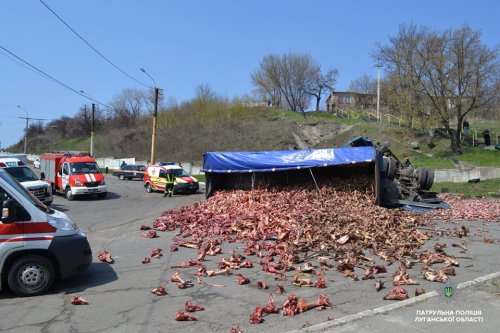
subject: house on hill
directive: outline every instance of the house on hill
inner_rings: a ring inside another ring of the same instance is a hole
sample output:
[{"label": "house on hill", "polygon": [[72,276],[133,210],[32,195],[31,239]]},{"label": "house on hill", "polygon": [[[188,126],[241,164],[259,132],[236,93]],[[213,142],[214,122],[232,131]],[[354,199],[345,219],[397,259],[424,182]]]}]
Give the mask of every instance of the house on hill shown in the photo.
[{"label": "house on hill", "polygon": [[377,96],[376,94],[368,93],[346,92],[332,92],[326,101],[327,111],[329,112],[333,112],[337,109],[349,108],[356,109],[376,109]]}]

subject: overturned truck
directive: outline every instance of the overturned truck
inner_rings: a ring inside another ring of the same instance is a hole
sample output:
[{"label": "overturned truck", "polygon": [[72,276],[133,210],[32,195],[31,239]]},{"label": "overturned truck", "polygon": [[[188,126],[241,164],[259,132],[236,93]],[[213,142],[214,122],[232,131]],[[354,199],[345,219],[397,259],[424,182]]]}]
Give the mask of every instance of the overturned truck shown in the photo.
[{"label": "overturned truck", "polygon": [[414,169],[409,160],[402,162],[391,152],[387,145],[374,145],[369,139],[358,137],[348,142],[344,147],[320,149],[243,152],[207,152],[203,154],[203,167],[206,177],[206,197],[219,190],[267,188],[283,188],[293,186],[303,186],[312,184],[320,188],[323,181],[338,178],[349,179],[354,182],[358,177],[373,177],[375,186],[375,204],[386,207],[432,208],[448,208],[435,193],[430,191],[434,177],[433,170],[422,168]]}]

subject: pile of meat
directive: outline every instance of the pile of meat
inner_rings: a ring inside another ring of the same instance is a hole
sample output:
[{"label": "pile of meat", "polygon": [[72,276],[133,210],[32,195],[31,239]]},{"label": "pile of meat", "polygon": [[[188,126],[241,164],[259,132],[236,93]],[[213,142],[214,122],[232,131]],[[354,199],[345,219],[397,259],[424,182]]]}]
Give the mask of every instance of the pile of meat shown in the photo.
[{"label": "pile of meat", "polygon": [[481,220],[487,222],[500,222],[500,200],[490,199],[464,199],[460,197],[447,194],[443,198],[444,201],[452,207],[446,210],[437,210],[433,212],[433,218],[453,222],[464,220],[472,221]]},{"label": "pile of meat", "polygon": [[[333,269],[354,280],[359,280],[355,270],[364,269],[361,279],[378,279],[377,274],[387,273],[385,266],[375,264],[381,259],[387,264],[399,261],[401,266],[392,277],[392,288],[384,298],[388,300],[402,300],[408,298],[408,292],[401,286],[419,284],[410,278],[405,269],[412,267],[415,262],[425,265],[422,275],[426,280],[444,283],[455,272],[450,266],[458,266],[458,261],[444,251],[445,244],[435,247],[435,252],[418,250],[439,231],[431,222],[432,216],[417,214],[397,209],[385,209],[374,204],[374,185],[371,179],[346,180],[336,179],[321,188],[309,187],[280,190],[268,189],[220,191],[205,201],[173,211],[166,211],[154,221],[153,229],[159,231],[180,231],[174,238],[170,250],[175,251],[180,247],[192,248],[196,257],[185,262],[176,264],[171,268],[195,267],[198,284],[202,277],[234,274],[236,284],[247,284],[251,281],[240,273],[236,274],[235,270],[257,266],[278,281],[291,280],[293,285],[321,288],[326,288],[325,270]],[[280,308],[275,305],[271,294],[268,306],[257,307],[250,317],[250,323],[262,323],[262,316],[280,312],[290,316],[314,307],[321,309],[331,307],[329,299],[323,296],[317,302],[307,303],[291,294]],[[244,243],[242,254],[232,251],[228,254],[222,251],[222,243]],[[182,280],[176,271],[178,288],[192,286],[191,280]],[[218,256],[218,260],[210,260],[216,267],[205,267],[205,256]],[[467,230],[463,227],[451,231],[458,237],[467,236]],[[446,220],[462,208],[447,212],[439,213],[439,217]],[[375,280],[374,288],[377,292],[384,287],[381,279]],[[442,269],[430,268],[434,263],[442,263],[447,266]],[[267,289],[265,282],[255,281],[261,289]],[[283,293],[284,288],[279,284],[277,294]],[[416,291],[417,296],[426,291],[421,288]],[[461,247],[466,250],[461,244],[453,244]]]},{"label": "pile of meat", "polygon": [[[294,263],[302,260],[306,254],[315,254],[331,258],[349,268],[369,259],[363,254],[365,250],[386,260],[394,261],[413,254],[430,237],[416,228],[426,222],[423,217],[402,211],[382,208],[374,204],[373,185],[370,180],[357,178],[355,182],[338,180],[320,189],[312,188],[295,188],[284,191],[264,190],[243,191],[239,190],[218,192],[207,200],[175,211],[166,211],[154,221],[153,229],[163,231],[181,230],[173,239],[172,251],[179,246],[199,249],[198,260],[203,260],[205,255],[214,255],[220,253],[219,245],[223,242],[246,242],[245,253],[263,258],[261,265],[267,271],[280,262],[278,271],[288,270]],[[278,261],[265,260],[277,256],[282,260]]]}]

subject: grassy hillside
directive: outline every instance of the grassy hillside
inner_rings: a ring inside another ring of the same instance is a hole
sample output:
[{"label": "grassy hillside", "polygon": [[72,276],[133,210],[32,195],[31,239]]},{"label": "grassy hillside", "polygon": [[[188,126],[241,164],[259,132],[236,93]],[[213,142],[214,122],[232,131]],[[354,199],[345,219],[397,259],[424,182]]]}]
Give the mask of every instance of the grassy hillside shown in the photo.
[{"label": "grassy hillside", "polygon": [[[466,148],[463,155],[457,156],[451,154],[449,150],[449,140],[439,139],[435,141],[436,146],[432,149],[427,146],[425,134],[420,131],[398,126],[398,124],[369,122],[362,119],[346,119],[322,112],[309,112],[305,119],[300,113],[263,107],[245,107],[241,103],[219,102],[204,103],[195,101],[160,112],[158,117],[157,138],[157,160],[201,163],[203,151],[243,151],[334,147],[342,145],[350,139],[359,135],[367,136],[375,142],[389,142],[392,151],[400,158],[408,157],[416,167],[423,166],[435,168],[453,168],[460,162],[471,165],[490,166],[500,166],[500,151]],[[99,157],[112,156],[116,158],[133,156],[140,160],[150,159],[151,143],[151,117],[146,117],[138,120],[134,126],[129,128],[101,128],[95,132],[95,155]],[[70,139],[57,140],[46,134],[38,137],[29,137],[28,147],[33,147],[35,153],[53,150],[89,150],[90,141],[88,136]],[[485,122],[475,121],[471,122],[472,128],[489,126],[490,130],[500,129],[500,122]]]}]

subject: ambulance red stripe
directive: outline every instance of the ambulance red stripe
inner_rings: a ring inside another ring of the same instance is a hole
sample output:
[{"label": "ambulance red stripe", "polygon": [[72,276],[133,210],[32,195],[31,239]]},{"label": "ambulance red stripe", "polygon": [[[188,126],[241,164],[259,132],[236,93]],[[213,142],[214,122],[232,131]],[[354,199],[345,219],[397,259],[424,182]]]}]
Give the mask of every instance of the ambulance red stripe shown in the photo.
[{"label": "ambulance red stripe", "polygon": [[54,239],[53,238],[53,236],[45,236],[43,237],[23,237],[8,239],[0,239],[0,243],[16,242],[31,241],[50,240]]},{"label": "ambulance red stripe", "polygon": [[48,233],[54,233],[58,230],[47,222],[26,222],[24,223],[0,224],[0,235],[23,234]]}]

